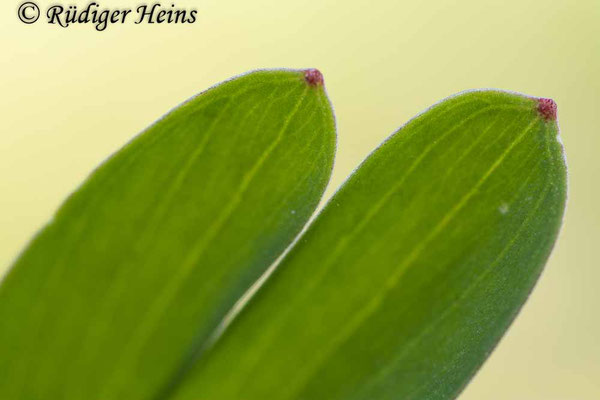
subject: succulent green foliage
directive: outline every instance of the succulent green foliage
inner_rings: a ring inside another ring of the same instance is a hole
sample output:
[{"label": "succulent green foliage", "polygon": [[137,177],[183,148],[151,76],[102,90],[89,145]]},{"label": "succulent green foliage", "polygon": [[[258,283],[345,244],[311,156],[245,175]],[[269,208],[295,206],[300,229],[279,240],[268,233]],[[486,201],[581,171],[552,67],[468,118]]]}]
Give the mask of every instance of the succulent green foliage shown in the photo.
[{"label": "succulent green foliage", "polygon": [[495,91],[466,93],[442,102],[408,123],[372,154],[337,193],[280,265],[219,339],[200,358],[171,398],[178,400],[315,400],[452,399],[460,392],[500,339],[531,291],[554,244],[562,217],[566,190],[565,166],[551,102]]},{"label": "succulent green foliage", "polygon": [[78,400],[149,399],[157,395],[195,355],[232,305],[291,242],[315,208],[329,179],[335,147],[335,130],[333,116],[318,73],[298,71],[263,71],[246,75],[217,86],[174,110],[101,165],[61,207],[53,219],[34,239],[18,259],[0,287],[0,399],[74,399]]}]

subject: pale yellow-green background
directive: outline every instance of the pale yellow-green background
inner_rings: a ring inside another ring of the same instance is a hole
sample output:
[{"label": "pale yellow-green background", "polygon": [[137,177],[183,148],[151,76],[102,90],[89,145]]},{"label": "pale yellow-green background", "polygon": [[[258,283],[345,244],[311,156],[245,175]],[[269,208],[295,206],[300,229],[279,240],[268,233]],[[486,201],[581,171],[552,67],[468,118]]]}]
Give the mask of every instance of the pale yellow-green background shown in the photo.
[{"label": "pale yellow-green background", "polygon": [[[559,106],[559,118],[569,163],[570,194],[564,227],[552,257],[534,293],[510,331],[460,399],[467,400],[483,399],[538,400],[600,400],[600,156],[600,0],[399,1],[385,0],[227,0],[181,1],[176,4],[199,9],[199,21],[192,26],[138,25],[113,26],[100,33],[88,25],[64,29],[41,22],[28,26],[19,22],[15,13],[20,0],[1,0],[0,15],[0,273],[6,269],[31,235],[46,221],[62,200],[98,163],[167,110],[214,83],[251,69],[279,67],[318,67],[325,75],[328,92],[335,106],[339,129],[336,165],[328,196],[369,152],[406,120],[443,97],[470,88],[494,87],[554,98]],[[100,1],[101,5],[135,8],[139,3],[129,0]],[[43,10],[52,2],[37,0]]]}]

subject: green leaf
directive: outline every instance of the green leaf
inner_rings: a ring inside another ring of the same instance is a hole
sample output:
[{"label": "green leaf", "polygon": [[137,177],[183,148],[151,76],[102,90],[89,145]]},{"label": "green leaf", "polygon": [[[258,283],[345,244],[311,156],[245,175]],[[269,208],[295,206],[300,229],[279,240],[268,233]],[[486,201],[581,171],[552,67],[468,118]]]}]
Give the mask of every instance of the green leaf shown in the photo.
[{"label": "green leaf", "polygon": [[370,156],[338,192],[292,250],[215,344],[201,357],[173,398],[180,400],[303,400],[452,399],[458,394],[492,350],[531,291],[553,246],[561,221],[565,200],[565,164],[554,118],[554,102],[494,91],[465,93],[443,102],[411,121]]},{"label": "green leaf", "polygon": [[248,74],[215,87],[174,110],[109,159],[65,202],[51,222],[40,232],[16,262],[0,288],[0,399],[128,399],[149,399],[162,389],[200,348],[231,306],[297,235],[317,205],[330,176],[335,145],[334,119],[317,70],[301,71],[265,71]]}]

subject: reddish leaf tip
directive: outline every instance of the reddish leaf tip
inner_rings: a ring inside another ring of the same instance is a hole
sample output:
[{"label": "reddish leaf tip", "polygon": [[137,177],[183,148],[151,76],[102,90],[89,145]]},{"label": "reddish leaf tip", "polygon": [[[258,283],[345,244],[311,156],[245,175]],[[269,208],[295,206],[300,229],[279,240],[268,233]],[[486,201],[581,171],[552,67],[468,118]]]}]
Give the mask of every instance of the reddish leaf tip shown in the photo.
[{"label": "reddish leaf tip", "polygon": [[322,73],[317,69],[308,69],[304,71],[304,77],[306,82],[311,86],[322,86],[324,83],[324,79]]},{"label": "reddish leaf tip", "polygon": [[539,113],[544,119],[548,121],[552,121],[556,120],[557,114],[557,106],[553,99],[545,98],[538,98],[538,104],[537,109]]}]

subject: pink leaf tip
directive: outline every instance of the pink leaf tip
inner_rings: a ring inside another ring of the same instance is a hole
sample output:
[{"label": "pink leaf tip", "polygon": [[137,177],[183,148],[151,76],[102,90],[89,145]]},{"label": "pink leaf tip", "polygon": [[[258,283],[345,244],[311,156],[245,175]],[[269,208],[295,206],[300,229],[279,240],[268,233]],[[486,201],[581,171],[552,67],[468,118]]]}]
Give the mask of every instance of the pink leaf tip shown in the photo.
[{"label": "pink leaf tip", "polygon": [[548,121],[552,121],[556,120],[557,114],[557,106],[553,99],[546,98],[538,98],[538,105],[537,109],[539,113],[544,119]]},{"label": "pink leaf tip", "polygon": [[322,73],[317,69],[308,69],[304,71],[304,77],[306,82],[311,86],[322,86],[324,83],[324,81]]}]

